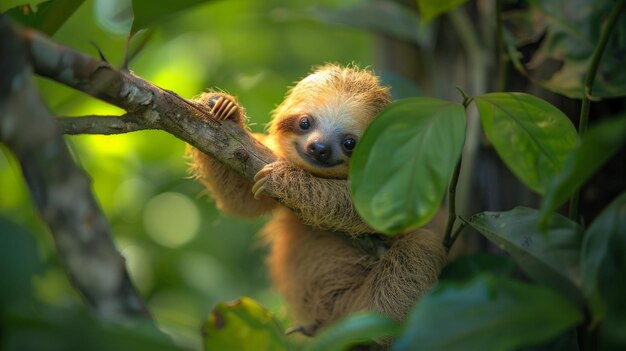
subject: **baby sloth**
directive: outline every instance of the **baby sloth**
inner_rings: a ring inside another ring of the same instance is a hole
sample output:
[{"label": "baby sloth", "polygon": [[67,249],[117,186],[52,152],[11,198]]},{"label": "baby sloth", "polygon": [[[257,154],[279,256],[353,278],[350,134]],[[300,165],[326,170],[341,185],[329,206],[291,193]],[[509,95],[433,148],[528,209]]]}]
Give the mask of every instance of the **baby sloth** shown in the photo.
[{"label": "baby sloth", "polygon": [[[422,228],[410,233],[387,237],[377,234],[362,221],[354,209],[347,184],[348,168],[352,153],[370,122],[391,100],[389,92],[371,72],[353,67],[326,65],[318,68],[294,86],[274,112],[268,135],[253,135],[280,158],[260,171],[252,184],[211,157],[192,148],[194,174],[207,188],[220,210],[227,214],[250,217],[273,211],[270,221],[262,231],[271,246],[268,262],[271,280],[293,310],[303,333],[311,335],[319,328],[359,310],[378,311],[398,321],[405,318],[409,310],[436,280],[446,256],[440,237],[428,229]],[[208,92],[197,100],[211,108],[214,118],[220,120],[229,118],[243,125],[246,117],[234,97],[222,93]],[[297,214],[264,194],[270,190],[286,204],[298,204],[301,209]]]}]

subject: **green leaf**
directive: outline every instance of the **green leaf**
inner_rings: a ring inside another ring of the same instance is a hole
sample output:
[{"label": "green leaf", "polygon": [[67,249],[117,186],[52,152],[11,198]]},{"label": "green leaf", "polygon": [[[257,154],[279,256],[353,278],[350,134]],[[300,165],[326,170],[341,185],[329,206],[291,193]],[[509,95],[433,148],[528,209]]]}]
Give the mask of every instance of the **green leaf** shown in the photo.
[{"label": "green leaf", "polygon": [[157,22],[163,21],[173,15],[210,0],[179,0],[175,1],[165,0],[158,1],[150,0],[132,0],[132,6],[134,17],[134,19],[131,30],[131,35],[142,29],[147,28]]},{"label": "green leaf", "polygon": [[567,117],[557,108],[545,101],[531,95],[520,93],[491,93],[474,97],[486,135],[492,143],[500,157],[508,167],[526,186],[540,194],[544,194],[550,183],[563,169],[569,152],[577,145],[578,137],[575,128]]},{"label": "green leaf", "polygon": [[288,345],[281,328],[274,319],[269,311],[250,298],[244,297],[232,303],[222,303],[217,305],[209,316],[207,321],[202,328],[203,334],[204,349],[208,351],[217,350],[262,351],[289,350]]},{"label": "green leaf", "polygon": [[439,277],[439,281],[448,280],[467,280],[481,274],[488,273],[498,276],[510,276],[515,269],[515,265],[510,258],[505,256],[486,253],[479,253],[471,255],[464,256],[451,262],[444,267]]},{"label": "green leaf", "polygon": [[[518,70],[546,89],[573,98],[583,98],[583,83],[590,64],[595,47],[600,40],[601,28],[609,13],[615,4],[614,0],[532,0],[528,9],[514,19],[513,27],[522,28],[520,32],[513,32],[516,41],[506,43],[516,53],[511,55]],[[593,87],[593,95],[600,97],[616,97],[626,95],[626,72],[623,68],[623,53],[626,48],[626,17],[622,14],[618,20],[602,57]],[[529,57],[525,57],[528,67],[524,67],[517,58],[517,47],[526,46],[529,42],[536,43],[542,37],[539,48]],[[527,34],[530,30],[539,34],[529,39]],[[507,27],[511,27],[511,16],[507,16]]]},{"label": "green leaf", "polygon": [[6,13],[12,18],[22,24],[29,27],[34,28],[50,36],[56,32],[82,4],[85,0],[50,0],[39,4],[36,11],[29,5],[24,5],[9,9]]},{"label": "green leaf", "polygon": [[322,331],[305,350],[310,351],[347,350],[352,346],[362,343],[372,342],[397,335],[399,327],[395,322],[384,316],[367,312],[362,312],[351,315],[345,319],[331,325]]},{"label": "green leaf", "polygon": [[591,128],[582,138],[579,146],[571,152],[567,160],[565,167],[550,184],[547,190],[541,206],[542,221],[548,218],[549,214],[563,204],[572,194],[575,190],[579,188],[605,163],[615,154],[626,141],[626,116],[609,120],[601,123]]},{"label": "green leaf", "polygon": [[571,326],[580,322],[582,317],[576,306],[550,289],[540,286],[526,284],[501,277],[497,278],[489,275],[483,275],[466,284],[448,283],[439,285],[419,301],[410,315],[404,331],[392,347],[392,351],[417,350],[426,350],[433,351],[512,350],[550,340]]},{"label": "green leaf", "polygon": [[604,318],[601,331],[611,342],[626,347],[626,336],[624,332],[626,328],[626,307],[623,300],[626,295],[626,259],[624,252],[626,245],[626,193],[622,193],[596,218],[587,231],[583,244],[581,257],[582,273],[582,285],[585,292],[592,302],[591,307],[596,322]]},{"label": "green leaf", "polygon": [[37,246],[35,241],[32,236],[21,227],[10,221],[0,216],[0,276],[2,277],[3,287],[0,291],[0,312],[7,306],[13,304],[18,300],[26,298],[31,296],[32,289],[31,282],[34,275],[42,271],[43,265],[37,253]]},{"label": "green leaf", "polygon": [[313,17],[327,24],[345,26],[369,31],[405,41],[413,43],[423,44],[425,40],[423,32],[419,30],[420,18],[412,9],[392,1],[363,1],[351,6],[347,6],[338,10],[333,9],[317,8],[313,10]]},{"label": "green leaf", "polygon": [[466,0],[417,0],[417,3],[421,16],[426,23],[432,20],[442,14],[450,11],[454,9],[468,1]]},{"label": "green leaf", "polygon": [[583,234],[582,228],[576,223],[560,215],[554,216],[547,225],[546,233],[540,232],[538,228],[539,211],[522,207],[518,207],[508,212],[485,212],[474,215],[467,222],[492,242],[511,255],[522,270],[529,276],[536,281],[551,287],[581,304],[584,301],[580,287],[580,271],[579,260]]},{"label": "green leaf", "polygon": [[411,98],[394,102],[379,115],[366,130],[353,155],[350,168],[350,185],[357,210],[367,223],[383,233],[392,234],[427,223],[438,210],[454,168],[460,156],[465,137],[466,122],[464,108],[459,104],[431,98]]}]

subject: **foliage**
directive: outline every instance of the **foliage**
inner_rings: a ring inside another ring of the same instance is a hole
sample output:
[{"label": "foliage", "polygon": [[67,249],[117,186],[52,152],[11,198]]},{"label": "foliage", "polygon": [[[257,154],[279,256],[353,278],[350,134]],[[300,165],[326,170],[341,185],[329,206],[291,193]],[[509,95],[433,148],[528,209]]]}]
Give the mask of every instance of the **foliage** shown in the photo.
[{"label": "foliage", "polygon": [[[356,206],[368,224],[390,235],[428,223],[439,207],[447,189],[454,197],[456,168],[466,139],[467,111],[476,106],[486,138],[512,173],[526,186],[544,197],[540,210],[519,207],[505,212],[482,212],[462,220],[504,251],[508,256],[478,254],[449,265],[442,274],[441,283],[424,296],[401,327],[385,318],[369,314],[356,314],[324,330],[304,347],[310,350],[345,349],[354,344],[398,336],[391,349],[464,350],[561,349],[586,348],[578,340],[607,349],[625,348],[626,311],[621,301],[626,292],[624,248],[626,244],[626,192],[618,196],[587,228],[555,212],[625,144],[626,118],[622,113],[597,125],[580,138],[566,115],[548,102],[527,93],[499,92],[464,96],[463,105],[433,98],[415,98],[422,91],[393,73],[382,72],[398,100],[383,111],[361,139],[352,160],[350,182]],[[268,290],[261,263],[263,250],[249,243],[262,222],[219,217],[214,207],[193,199],[201,188],[185,179],[182,143],[152,131],[115,137],[85,136],[71,139],[76,157],[94,178],[94,187],[127,259],[132,277],[145,296],[161,329],[174,336],[173,340],[151,325],[105,325],[86,314],[54,257],[52,245],[31,210],[22,181],[13,172],[18,169],[10,155],[0,159],[0,259],[6,288],[0,292],[3,349],[154,349],[163,350],[220,348],[288,350],[301,346],[283,337],[276,321],[288,320],[284,313],[276,316],[246,297],[235,304],[218,303],[246,293],[277,311],[281,300]],[[372,61],[370,32],[428,47],[432,28],[445,22],[445,14],[468,1],[417,0],[418,12],[392,1],[357,1],[342,8],[336,0],[310,10],[311,1],[287,6],[277,1],[212,2],[202,6],[203,1],[94,1],[50,0],[31,7],[1,7],[20,22],[48,33],[64,44],[93,54],[92,41],[110,62],[122,63],[127,36],[147,27],[156,31],[131,64],[135,72],[156,84],[190,98],[210,85],[234,92],[260,124],[284,94],[284,88],[314,65],[327,61],[368,63]],[[584,95],[583,81],[602,35],[611,35],[598,69],[593,95],[600,97],[626,96],[626,72],[621,66],[626,43],[626,16],[621,16],[612,34],[601,30],[609,13],[623,4],[623,0],[573,1],[529,0],[508,13],[503,40],[512,65],[533,82],[554,92],[578,99]],[[41,79],[37,84],[56,115],[117,113],[116,109]],[[532,57],[520,57],[525,45],[538,37],[544,38]],[[196,330],[211,307],[217,304],[203,328],[203,339]]]},{"label": "foliage", "polygon": [[[465,119],[462,105],[431,98],[411,98],[398,101],[383,111],[367,130],[358,146],[351,164],[351,172],[350,183],[356,207],[369,224],[384,233],[395,233],[408,227],[418,227],[428,222],[435,214],[447,187],[447,182],[460,156],[465,136]],[[427,147],[430,145],[441,145],[437,148]],[[390,153],[395,156],[390,160]],[[423,167],[428,164],[433,167]]]}]

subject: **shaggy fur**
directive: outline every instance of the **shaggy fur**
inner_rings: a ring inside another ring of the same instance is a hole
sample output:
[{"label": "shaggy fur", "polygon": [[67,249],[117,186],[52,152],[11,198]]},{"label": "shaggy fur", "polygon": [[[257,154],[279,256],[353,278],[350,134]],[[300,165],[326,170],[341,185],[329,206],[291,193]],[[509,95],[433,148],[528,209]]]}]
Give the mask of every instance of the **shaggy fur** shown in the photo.
[{"label": "shaggy fur", "polygon": [[[221,210],[229,214],[244,216],[256,216],[274,209],[273,217],[262,232],[272,247],[268,262],[272,281],[294,311],[299,322],[316,327],[323,326],[358,310],[379,311],[398,321],[404,319],[412,305],[436,281],[446,255],[439,236],[425,228],[409,233],[382,239],[375,247],[374,251],[363,249],[357,242],[375,232],[363,222],[354,209],[347,183],[349,155],[339,155],[341,164],[328,168],[316,167],[300,157],[294,145],[303,142],[306,133],[298,130],[296,122],[303,116],[310,116],[316,125],[316,134],[333,133],[346,130],[358,140],[371,120],[391,101],[388,89],[380,86],[377,78],[368,71],[352,67],[328,65],[318,68],[311,74],[296,84],[275,111],[267,136],[254,135],[276,153],[280,160],[270,165],[262,174],[263,189],[270,190],[286,204],[298,204],[301,209],[297,215],[268,197],[262,196],[257,200],[253,197],[251,184],[221,164],[197,150],[191,149],[194,162],[192,169],[196,176],[207,188]],[[224,93],[204,93],[199,100],[208,104],[218,95],[235,100]],[[240,108],[232,118],[244,126],[245,116]]]}]

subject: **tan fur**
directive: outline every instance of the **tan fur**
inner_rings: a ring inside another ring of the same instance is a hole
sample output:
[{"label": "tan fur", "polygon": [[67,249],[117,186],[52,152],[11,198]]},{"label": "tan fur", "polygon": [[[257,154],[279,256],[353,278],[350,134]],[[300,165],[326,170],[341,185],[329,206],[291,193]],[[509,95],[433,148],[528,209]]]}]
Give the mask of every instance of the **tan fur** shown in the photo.
[{"label": "tan fur", "polygon": [[[373,252],[357,245],[365,233],[375,233],[357,214],[351,199],[347,182],[349,156],[343,155],[336,156],[342,163],[328,168],[316,167],[302,158],[294,146],[310,136],[291,131],[292,126],[284,123],[294,117],[311,116],[317,128],[314,133],[331,133],[338,130],[347,131],[356,138],[360,138],[368,124],[390,101],[388,89],[380,86],[377,78],[367,70],[333,65],[327,65],[318,68],[311,74],[296,84],[275,111],[267,138],[258,138],[278,155],[280,160],[271,165],[263,178],[264,189],[275,194],[286,204],[297,204],[300,211],[296,214],[265,196],[255,200],[251,191],[252,185],[218,162],[196,150],[190,151],[194,159],[193,171],[225,213],[246,216],[255,216],[274,209],[273,217],[262,231],[272,247],[268,261],[272,282],[293,309],[300,323],[323,326],[358,310],[380,311],[399,321],[404,318],[417,299],[436,281],[446,255],[439,236],[425,228],[409,233],[382,239]],[[242,108],[233,119],[242,124],[245,119]],[[217,93],[206,93],[199,99],[206,103]]]}]

